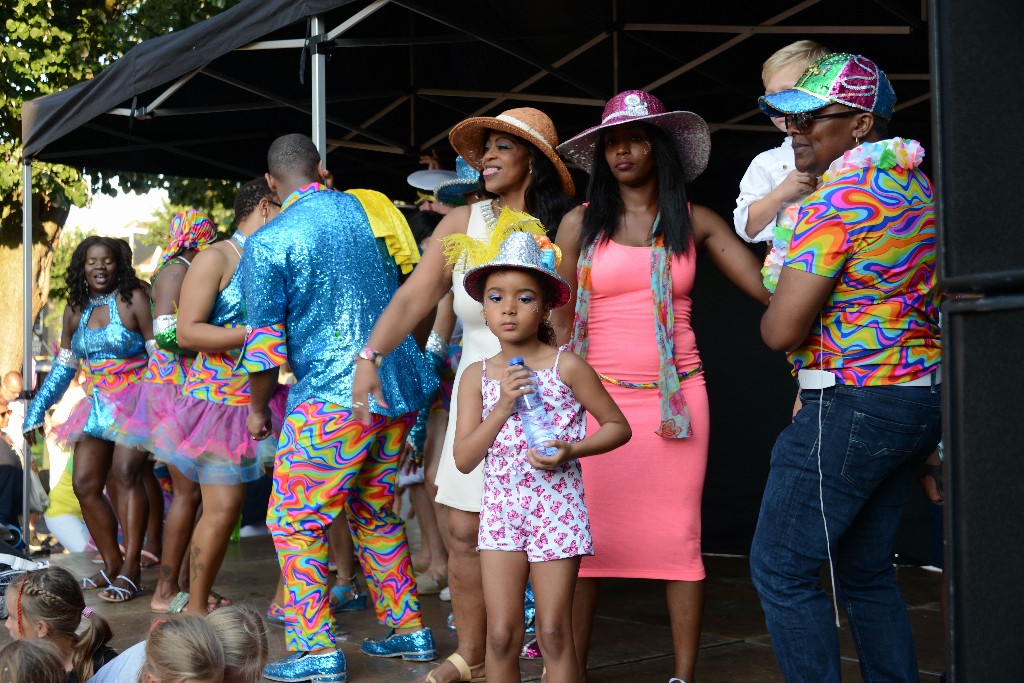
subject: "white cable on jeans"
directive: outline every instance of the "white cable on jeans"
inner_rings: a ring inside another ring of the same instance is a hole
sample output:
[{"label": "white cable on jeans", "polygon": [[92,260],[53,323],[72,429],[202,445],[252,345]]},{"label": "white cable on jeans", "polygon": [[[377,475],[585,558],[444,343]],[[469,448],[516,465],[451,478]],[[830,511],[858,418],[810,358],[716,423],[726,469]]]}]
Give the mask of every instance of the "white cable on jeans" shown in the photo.
[{"label": "white cable on jeans", "polygon": [[[817,462],[819,478],[819,499],[825,535],[832,591],[832,596],[836,627],[840,627],[840,621],[837,597],[834,563],[832,558],[827,521],[824,509],[823,484],[823,474],[821,460],[821,447],[823,427],[822,422],[822,417],[824,390],[824,382],[819,389],[818,426],[817,453]],[[823,314],[819,319],[819,360],[823,359]]]}]

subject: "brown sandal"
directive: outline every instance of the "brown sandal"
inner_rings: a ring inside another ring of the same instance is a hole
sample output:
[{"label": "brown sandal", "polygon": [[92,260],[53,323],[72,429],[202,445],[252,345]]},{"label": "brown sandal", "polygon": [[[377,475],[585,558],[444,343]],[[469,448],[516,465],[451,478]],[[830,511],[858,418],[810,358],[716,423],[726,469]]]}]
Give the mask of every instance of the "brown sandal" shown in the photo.
[{"label": "brown sandal", "polygon": [[[457,680],[461,683],[486,683],[486,677],[472,677],[472,670],[483,667],[483,663],[475,665],[468,665],[465,659],[456,652],[446,658],[446,661],[451,662],[461,677]],[[429,672],[426,677],[427,683],[438,683],[433,676],[433,672]]]}]

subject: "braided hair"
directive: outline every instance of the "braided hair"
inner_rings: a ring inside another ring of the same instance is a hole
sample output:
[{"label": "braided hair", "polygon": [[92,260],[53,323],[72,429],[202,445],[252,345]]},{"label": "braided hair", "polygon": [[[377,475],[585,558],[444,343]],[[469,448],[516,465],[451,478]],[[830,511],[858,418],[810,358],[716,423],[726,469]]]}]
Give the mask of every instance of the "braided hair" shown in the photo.
[{"label": "braided hair", "polygon": [[[17,626],[20,636],[25,623],[44,622],[51,633],[58,634],[74,643],[72,647],[72,666],[80,681],[86,681],[95,674],[94,657],[111,639],[112,633],[108,622],[96,613],[86,610],[84,596],[76,580],[67,570],[60,567],[49,567],[27,573],[12,583],[8,591],[16,596],[15,613],[8,617],[17,619]],[[84,615],[90,624],[81,635],[76,633]]]},{"label": "braided hair", "polygon": [[89,289],[85,279],[85,263],[88,250],[94,246],[104,246],[109,249],[116,263],[117,290],[124,302],[129,303],[135,290],[144,286],[138,278],[132,265],[132,251],[126,240],[92,235],[82,240],[73,252],[66,274],[66,280],[68,292],[68,304],[76,311],[82,311],[88,305]]}]

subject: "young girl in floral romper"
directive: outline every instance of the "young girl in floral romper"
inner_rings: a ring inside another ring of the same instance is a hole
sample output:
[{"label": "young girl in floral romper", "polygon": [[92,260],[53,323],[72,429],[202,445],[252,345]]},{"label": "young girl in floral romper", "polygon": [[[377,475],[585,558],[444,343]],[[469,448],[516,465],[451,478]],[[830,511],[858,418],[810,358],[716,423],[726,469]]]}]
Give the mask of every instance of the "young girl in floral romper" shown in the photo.
[{"label": "young girl in floral romper", "polygon": [[[502,242],[496,258],[467,270],[464,285],[470,296],[482,302],[484,320],[500,341],[500,353],[467,367],[458,394],[459,406],[455,440],[455,460],[460,471],[470,472],[486,457],[478,548],[480,552],[487,619],[486,677],[491,681],[519,680],[519,654],[523,637],[523,593],[528,576],[532,581],[536,598],[537,634],[546,669],[546,683],[576,682],[579,675],[574,653],[571,624],[572,598],[581,555],[594,553],[578,459],[614,449],[630,440],[630,427],[591,367],[581,357],[553,345],[554,333],[546,321],[550,309],[566,304],[570,295],[567,283],[555,273],[557,251],[546,238],[514,231]],[[546,443],[557,450],[553,456],[544,456],[529,448],[521,417],[516,411],[516,398],[532,391],[530,371],[508,362],[518,355],[535,373],[544,405],[558,439]],[[602,426],[590,437],[585,439],[584,410]]]}]

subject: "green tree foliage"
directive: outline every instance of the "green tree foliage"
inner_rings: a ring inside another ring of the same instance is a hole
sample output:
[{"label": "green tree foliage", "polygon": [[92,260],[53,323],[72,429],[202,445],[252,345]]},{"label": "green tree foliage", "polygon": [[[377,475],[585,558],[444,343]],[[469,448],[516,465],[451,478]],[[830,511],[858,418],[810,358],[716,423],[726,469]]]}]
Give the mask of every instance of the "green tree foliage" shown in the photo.
[{"label": "green tree foliage", "polygon": [[[0,289],[20,292],[22,276],[21,233],[21,106],[25,101],[59,91],[90,78],[141,41],[184,28],[235,5],[241,0],[6,0],[0,3],[0,73],[5,85],[0,91]],[[94,192],[115,193],[110,175],[92,170],[87,179],[82,169],[46,163],[33,163],[33,270],[34,274],[33,311],[38,311],[46,300],[50,283],[50,267],[70,205],[83,206]],[[157,176],[132,175],[119,177],[118,184],[128,191],[144,192],[157,186],[167,189],[173,204],[201,206],[215,215],[231,205],[236,184]],[[0,372],[19,366],[21,355],[21,297],[0,298]],[[55,273],[55,286],[61,277]],[[78,242],[68,239],[71,247]]]}]

